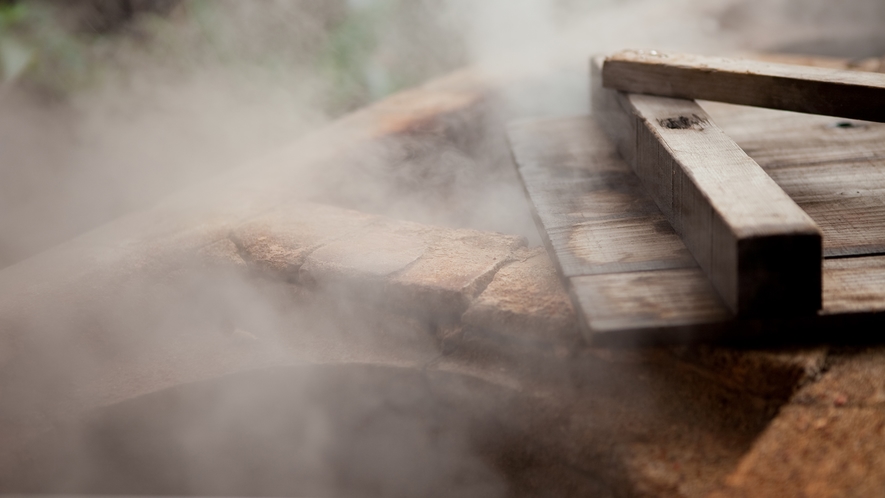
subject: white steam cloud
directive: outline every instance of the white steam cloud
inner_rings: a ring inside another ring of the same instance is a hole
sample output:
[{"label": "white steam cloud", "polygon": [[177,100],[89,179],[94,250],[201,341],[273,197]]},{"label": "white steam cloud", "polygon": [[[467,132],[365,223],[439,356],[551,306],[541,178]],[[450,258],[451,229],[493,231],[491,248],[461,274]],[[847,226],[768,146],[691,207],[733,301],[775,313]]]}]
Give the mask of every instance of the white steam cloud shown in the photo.
[{"label": "white steam cloud", "polygon": [[[64,39],[93,63],[85,85],[46,92],[47,80],[4,87],[0,102],[0,292],[0,346],[15,345],[0,353],[0,482],[0,492],[273,494],[288,493],[346,496],[506,496],[519,478],[555,487],[558,474],[529,474],[519,451],[506,447],[527,424],[511,385],[432,369],[441,354],[430,324],[336,296],[312,296],[295,286],[239,273],[125,260],[126,242],[67,257],[68,245],[30,261],[29,257],[130,212],[124,223],[150,225],[136,212],[231,169],[248,178],[249,163],[382,96],[471,64],[505,80],[500,100],[469,128],[476,137],[384,144],[377,153],[346,164],[292,165],[291,200],[314,201],[428,224],[496,231],[540,241],[509,159],[501,125],[510,117],[587,113],[587,60],[591,54],[635,46],[715,52],[802,46],[850,31],[856,36],[831,43],[844,55],[885,49],[880,33],[885,11],[877,0],[857,0],[837,10],[828,2],[701,0],[419,0],[319,0],[215,1],[185,0],[167,14],[139,16],[82,48],[75,39]],[[120,284],[106,289],[107,275],[83,276],[79,264],[101,258],[128,263]],[[63,26],[92,18],[63,2],[19,0],[35,12],[61,12]],[[56,289],[70,282],[86,282],[67,294]]]}]

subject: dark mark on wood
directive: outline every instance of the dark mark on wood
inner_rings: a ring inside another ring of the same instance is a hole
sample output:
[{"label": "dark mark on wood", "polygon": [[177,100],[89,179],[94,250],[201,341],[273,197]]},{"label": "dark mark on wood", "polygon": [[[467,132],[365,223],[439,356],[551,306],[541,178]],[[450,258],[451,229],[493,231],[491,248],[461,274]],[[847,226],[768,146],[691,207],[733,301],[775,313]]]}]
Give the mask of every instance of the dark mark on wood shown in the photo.
[{"label": "dark mark on wood", "polygon": [[670,129],[688,129],[703,130],[706,120],[696,114],[692,114],[691,116],[681,116],[674,118],[658,119],[659,124],[664,127]]},{"label": "dark mark on wood", "polygon": [[831,128],[847,129],[854,128],[863,128],[865,125],[861,124],[848,121],[839,121],[830,125]]}]

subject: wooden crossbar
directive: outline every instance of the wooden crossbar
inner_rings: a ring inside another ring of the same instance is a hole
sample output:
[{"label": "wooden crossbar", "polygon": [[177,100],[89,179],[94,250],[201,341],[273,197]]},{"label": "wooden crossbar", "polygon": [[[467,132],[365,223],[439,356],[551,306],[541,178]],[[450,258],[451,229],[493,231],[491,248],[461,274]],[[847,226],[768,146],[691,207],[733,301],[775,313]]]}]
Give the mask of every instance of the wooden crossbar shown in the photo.
[{"label": "wooden crossbar", "polygon": [[604,78],[603,61],[597,58],[592,61],[592,91],[593,113],[653,199],[704,271],[728,308],[741,317],[761,317],[811,315],[821,308],[822,235],[817,225],[768,175],[765,171],[716,125],[699,105],[691,100],[629,94],[603,88]]},{"label": "wooden crossbar", "polygon": [[686,99],[695,99],[881,122],[885,122],[885,74],[728,58],[650,51],[628,50],[606,57],[602,74],[602,87],[621,91]]}]

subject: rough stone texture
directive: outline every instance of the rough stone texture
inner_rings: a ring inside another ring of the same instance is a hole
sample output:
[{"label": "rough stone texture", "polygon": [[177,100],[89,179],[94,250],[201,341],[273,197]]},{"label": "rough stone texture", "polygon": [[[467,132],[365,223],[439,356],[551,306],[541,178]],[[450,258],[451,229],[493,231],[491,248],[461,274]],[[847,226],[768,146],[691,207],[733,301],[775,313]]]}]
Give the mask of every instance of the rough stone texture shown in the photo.
[{"label": "rough stone texture", "polygon": [[816,382],[803,388],[791,401],[795,404],[828,406],[875,406],[885,404],[885,350],[877,348],[859,351],[837,353],[829,358],[830,365],[827,373]]},{"label": "rough stone texture", "polygon": [[500,269],[484,291],[471,305],[462,318],[463,325],[470,330],[496,334],[506,339],[526,341],[567,348],[572,347],[579,341],[574,310],[555,268],[543,248],[520,250],[513,254],[514,261]]},{"label": "rough stone texture", "polygon": [[807,497],[880,496],[885,486],[885,454],[881,451],[885,442],[885,414],[881,409],[856,407],[803,407],[790,405],[784,409],[726,481],[727,488],[711,495],[717,497],[768,497],[801,496]]},{"label": "rough stone texture", "polygon": [[436,228],[409,222],[393,220],[338,208],[301,203],[291,204],[259,217],[233,230],[231,235],[242,257],[270,277],[307,286],[319,285],[368,300],[384,303],[394,308],[438,321],[457,319],[471,301],[491,280],[498,268],[510,261],[513,251],[525,244],[520,238],[471,230]]},{"label": "rough stone texture", "polygon": [[364,281],[378,285],[384,283],[389,276],[403,270],[423,256],[428,248],[421,234],[428,229],[417,224],[385,220],[353,235],[320,247],[309,255],[301,271],[302,281],[307,280],[317,283],[332,284],[336,282],[355,282]]},{"label": "rough stone texture", "polygon": [[422,257],[391,279],[391,299],[405,308],[424,307],[438,320],[458,319],[473,298],[487,286],[499,268],[510,260],[513,251],[526,243],[521,238],[466,230],[440,231],[428,233],[428,250]]},{"label": "rough stone texture", "polygon": [[748,392],[766,398],[788,399],[799,386],[817,377],[822,371],[827,355],[827,348],[821,347],[802,350],[773,351],[759,350],[744,350],[702,346],[679,348],[672,349],[674,355],[689,366],[709,375],[713,375],[722,383],[734,389]]},{"label": "rough stone texture", "polygon": [[261,270],[287,280],[295,280],[308,255],[322,245],[365,227],[376,220],[375,216],[328,206],[306,203],[292,203],[284,205],[251,220],[231,232],[231,238],[236,244],[242,256]]},{"label": "rough stone texture", "polygon": [[817,381],[802,388],[760,437],[725,482],[725,487],[713,495],[718,497],[759,496],[796,496],[819,497],[852,496],[879,496],[885,488],[885,455],[882,451],[885,438],[885,350],[878,348],[864,351],[840,353],[831,358],[831,368]]}]

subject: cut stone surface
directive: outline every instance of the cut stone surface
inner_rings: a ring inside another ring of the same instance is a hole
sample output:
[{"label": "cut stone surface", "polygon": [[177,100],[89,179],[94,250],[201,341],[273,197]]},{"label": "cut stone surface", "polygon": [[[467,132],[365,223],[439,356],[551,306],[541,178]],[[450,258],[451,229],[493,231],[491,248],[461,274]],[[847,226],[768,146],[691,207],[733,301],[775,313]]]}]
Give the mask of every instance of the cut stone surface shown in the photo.
[{"label": "cut stone surface", "polygon": [[254,264],[260,269],[283,279],[297,279],[299,270],[310,252],[327,243],[363,228],[376,221],[377,217],[359,212],[317,204],[303,203],[291,203],[279,207],[255,218],[232,231],[231,238],[237,245],[245,259]]},{"label": "cut stone surface", "polygon": [[469,329],[498,334],[509,339],[535,341],[543,344],[569,348],[580,340],[573,307],[557,273],[546,252],[541,248],[519,250],[513,254],[514,261],[500,269],[486,288],[471,305],[462,317],[463,325]]},{"label": "cut stone surface", "polygon": [[394,222],[385,220],[353,235],[330,243],[315,250],[306,259],[300,273],[303,280],[308,279],[315,282],[331,283],[335,282],[368,280],[378,284],[393,273],[401,271],[421,257],[427,251],[427,245],[422,235],[428,229],[420,225],[406,222]]},{"label": "cut stone surface", "polygon": [[304,203],[288,205],[252,220],[234,230],[231,236],[243,258],[273,278],[303,284],[333,285],[339,291],[361,294],[363,298],[388,304],[397,309],[450,321],[457,318],[492,279],[498,269],[511,260],[513,252],[526,244],[520,237],[462,229],[446,229],[368,215],[344,209]]},{"label": "cut stone surface", "polygon": [[457,319],[466,310],[471,300],[487,286],[494,276],[496,271],[509,261],[514,250],[524,246],[525,242],[522,238],[497,234],[460,229],[434,231],[427,234],[428,249],[422,257],[390,280],[391,300],[406,308],[421,306],[442,320]]}]

